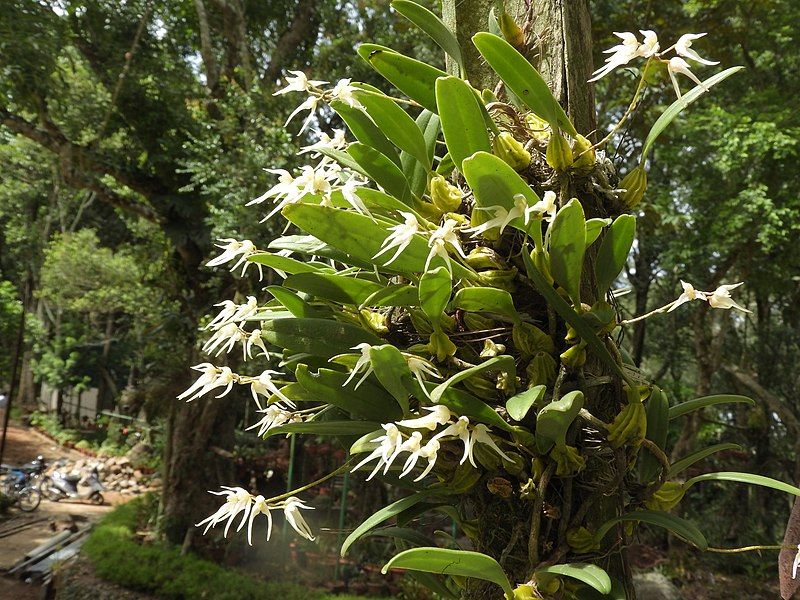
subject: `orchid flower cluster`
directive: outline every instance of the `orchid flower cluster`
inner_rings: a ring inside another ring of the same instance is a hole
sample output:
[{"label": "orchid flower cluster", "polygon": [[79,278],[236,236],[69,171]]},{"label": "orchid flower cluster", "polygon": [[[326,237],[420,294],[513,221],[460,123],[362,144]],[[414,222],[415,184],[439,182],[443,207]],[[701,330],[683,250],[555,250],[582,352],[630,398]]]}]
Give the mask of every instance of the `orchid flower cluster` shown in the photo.
[{"label": "orchid flower cluster", "polygon": [[[690,33],[682,35],[677,42],[665,50],[660,51],[660,44],[656,32],[649,30],[640,30],[643,37],[641,43],[634,32],[615,32],[614,35],[621,39],[622,43],[604,51],[609,57],[605,59],[605,64],[594,72],[589,82],[597,81],[617,68],[624,65],[637,58],[655,59],[665,63],[676,94],[680,98],[681,94],[676,75],[681,74],[687,77],[698,85],[703,86],[703,84],[692,71],[687,59],[703,65],[718,65],[719,61],[711,61],[703,58],[692,48],[693,42],[705,36],[706,33]],[[663,57],[671,51],[675,51],[675,56],[668,58]]]},{"label": "orchid flower cluster", "polygon": [[270,539],[273,525],[272,510],[282,510],[286,520],[293,529],[301,536],[312,541],[315,539],[300,510],[313,510],[313,508],[305,504],[295,496],[291,496],[281,501],[271,502],[262,495],[253,495],[241,487],[231,487],[223,486],[222,491],[209,491],[214,495],[225,496],[225,502],[217,511],[197,524],[198,528],[205,525],[204,534],[210,529],[225,521],[224,538],[228,535],[230,528],[237,517],[241,514],[241,521],[236,529],[237,533],[247,525],[247,536],[248,544],[252,546],[252,530],[255,519],[260,515],[265,515],[267,522],[266,541]]}]

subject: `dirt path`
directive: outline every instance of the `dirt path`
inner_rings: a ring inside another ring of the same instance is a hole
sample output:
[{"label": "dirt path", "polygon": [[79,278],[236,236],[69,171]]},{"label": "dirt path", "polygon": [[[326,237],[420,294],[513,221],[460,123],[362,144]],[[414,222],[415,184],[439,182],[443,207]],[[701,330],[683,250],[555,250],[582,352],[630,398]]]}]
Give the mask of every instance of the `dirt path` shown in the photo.
[{"label": "dirt path", "polygon": [[56,442],[32,428],[14,425],[9,425],[3,463],[12,464],[21,464],[31,461],[41,454],[49,463],[60,458],[67,458],[73,460],[78,460],[86,457],[77,451],[59,446]]}]

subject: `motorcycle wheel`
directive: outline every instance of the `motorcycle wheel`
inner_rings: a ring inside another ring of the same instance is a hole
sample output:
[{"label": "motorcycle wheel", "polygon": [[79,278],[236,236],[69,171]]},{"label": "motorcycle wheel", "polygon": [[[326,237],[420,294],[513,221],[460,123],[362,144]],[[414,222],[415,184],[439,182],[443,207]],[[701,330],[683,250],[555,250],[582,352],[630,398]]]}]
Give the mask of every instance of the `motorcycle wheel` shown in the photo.
[{"label": "motorcycle wheel", "polygon": [[94,492],[89,498],[90,502],[95,505],[103,505],[104,503],[104,498],[102,494],[98,492]]},{"label": "motorcycle wheel", "polygon": [[58,502],[61,498],[61,494],[59,490],[55,486],[53,481],[51,477],[46,477],[42,479],[39,487],[40,491],[45,498],[49,500],[54,502]]},{"label": "motorcycle wheel", "polygon": [[41,495],[40,491],[32,487],[26,487],[19,492],[17,502],[20,509],[24,512],[30,512],[38,508],[41,501]]}]

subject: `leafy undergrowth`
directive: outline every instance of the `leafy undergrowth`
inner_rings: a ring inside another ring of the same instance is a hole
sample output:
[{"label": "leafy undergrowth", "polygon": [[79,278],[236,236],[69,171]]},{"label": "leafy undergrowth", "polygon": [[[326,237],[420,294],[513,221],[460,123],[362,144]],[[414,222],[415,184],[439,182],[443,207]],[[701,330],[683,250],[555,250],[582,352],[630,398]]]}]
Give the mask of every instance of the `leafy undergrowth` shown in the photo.
[{"label": "leafy undergrowth", "polygon": [[149,496],[143,496],[117,507],[98,524],[84,545],[83,552],[92,564],[97,575],[103,579],[129,589],[150,593],[162,598],[185,600],[200,598],[207,600],[315,600],[370,600],[362,597],[328,595],[293,584],[261,581],[193,556],[181,556],[178,548],[160,544],[142,545],[135,540],[134,532],[148,510]]}]

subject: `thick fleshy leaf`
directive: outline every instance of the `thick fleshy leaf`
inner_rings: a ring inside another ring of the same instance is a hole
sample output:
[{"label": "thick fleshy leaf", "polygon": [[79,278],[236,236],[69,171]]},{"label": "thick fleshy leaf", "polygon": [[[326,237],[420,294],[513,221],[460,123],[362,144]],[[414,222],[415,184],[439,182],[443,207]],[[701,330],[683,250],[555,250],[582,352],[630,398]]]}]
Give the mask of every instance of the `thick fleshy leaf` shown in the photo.
[{"label": "thick fleshy leaf", "polygon": [[451,309],[460,309],[470,312],[486,313],[495,315],[513,323],[520,323],[520,317],[516,310],[510,292],[496,288],[482,287],[471,287],[458,290],[450,304]]},{"label": "thick fleshy leaf", "polygon": [[[465,178],[474,195],[476,207],[485,208],[499,206],[510,211],[514,206],[514,197],[519,194],[524,196],[528,205],[531,206],[540,200],[538,196],[519,175],[516,171],[500,158],[487,152],[478,152],[463,161],[462,169]],[[511,221],[510,226],[527,233],[529,230],[541,242],[541,221],[533,219],[527,227],[521,217]],[[493,217],[491,211],[481,210],[472,210],[471,226],[477,226]]]},{"label": "thick fleshy leaf", "polygon": [[345,151],[331,148],[322,148],[318,151],[323,155],[335,161],[341,166],[352,170],[360,174],[365,177],[369,177],[368,173]]},{"label": "thick fleshy leaf", "polygon": [[412,117],[395,102],[385,95],[367,89],[354,94],[383,134],[397,147],[413,156],[420,162],[430,167],[430,161],[425,140],[422,133]]},{"label": "thick fleshy leaf", "polygon": [[586,221],[586,246],[588,247],[598,238],[604,227],[608,226],[613,221],[610,219],[593,218]]},{"label": "thick fleshy leaf", "polygon": [[644,163],[651,148],[658,137],[683,109],[703,95],[708,89],[744,68],[740,66],[729,68],[711,77],[704,82],[702,86],[697,86],[677,100],[668,108],[662,114],[653,125],[643,144],[641,162]]},{"label": "thick fleshy leaf", "polygon": [[690,488],[694,484],[706,481],[722,481],[743,483],[765,487],[795,495],[800,497],[800,488],[768,477],[749,473],[735,472],[715,472],[701,475],[692,478],[686,481],[684,485],[686,489]]},{"label": "thick fleshy leaf", "polygon": [[[646,404],[647,418],[646,439],[653,441],[663,452],[665,448],[669,427],[669,402],[666,396],[660,388],[655,386]],[[638,464],[640,476],[644,482],[648,482],[657,476],[663,466],[653,454],[645,449],[639,453]]]},{"label": "thick fleshy leaf", "polygon": [[441,319],[442,314],[448,304],[452,290],[452,281],[450,273],[445,266],[440,266],[423,274],[419,282],[419,304],[432,323],[437,324]]},{"label": "thick fleshy leaf", "polygon": [[580,306],[580,282],[586,245],[585,238],[585,220],[583,208],[578,199],[572,199],[558,211],[550,227],[549,240],[550,262],[551,273],[554,280],[567,291],[575,306]]},{"label": "thick fleshy leaf", "polygon": [[580,581],[590,586],[602,594],[607,594],[611,592],[612,583],[608,574],[602,569],[596,565],[585,563],[571,563],[567,564],[559,564],[535,570],[537,577],[543,574],[569,577]]},{"label": "thick fleshy leaf", "polygon": [[312,306],[302,298],[293,292],[280,286],[267,286],[266,291],[271,294],[288,310],[297,318],[315,318],[317,319],[329,317],[331,312],[316,308]]},{"label": "thick fleshy leaf", "polygon": [[444,77],[436,80],[436,97],[442,130],[448,150],[456,166],[461,170],[463,160],[476,152],[482,151],[491,153],[491,147],[484,118],[473,89],[467,82],[455,77]]},{"label": "thick fleshy leaf", "polygon": [[544,397],[546,390],[546,385],[537,385],[508,399],[506,403],[506,409],[510,417],[517,421],[522,421],[533,406]]},{"label": "thick fleshy leaf", "polygon": [[[465,391],[451,387],[441,394],[438,403],[443,405],[459,416],[466,416],[475,421],[510,432],[514,432],[515,428],[508,424],[492,407],[482,400]],[[427,391],[431,394],[436,386],[429,382],[425,382]]]},{"label": "thick fleshy leaf", "polygon": [[405,203],[410,203],[412,195],[409,184],[398,165],[377,150],[365,144],[354,142],[348,146],[347,151],[360,166],[368,173],[370,178],[385,190]]},{"label": "thick fleshy leaf", "polygon": [[695,410],[701,409],[710,406],[728,403],[744,403],[754,406],[756,401],[748,397],[739,395],[722,394],[720,395],[715,395],[698,398],[675,405],[669,409],[669,416],[670,420],[677,418]]},{"label": "thick fleshy leaf", "polygon": [[383,127],[379,127],[367,113],[360,109],[352,107],[339,101],[332,101],[330,105],[344,121],[350,131],[358,141],[372,148],[391,160],[395,165],[400,166],[400,158],[397,150],[387,136]]},{"label": "thick fleshy leaf", "polygon": [[349,383],[347,387],[342,386],[348,378],[348,374],[326,369],[319,369],[317,373],[311,373],[306,365],[299,364],[295,372],[298,383],[315,398],[342,409],[355,416],[372,421],[373,429],[376,423],[393,421],[402,417],[402,412],[394,398],[381,388],[367,381],[363,382],[356,390],[354,382]]},{"label": "thick fleshy leaf", "polygon": [[567,431],[583,407],[585,397],[581,391],[576,390],[566,394],[559,399],[543,407],[537,415],[535,436],[538,449],[543,453],[549,451],[553,444],[564,445]]},{"label": "thick fleshy leaf", "polygon": [[431,392],[430,397],[434,402],[439,402],[446,390],[457,383],[476,375],[489,371],[502,371],[508,373],[512,381],[516,375],[516,371],[514,358],[508,355],[504,355],[491,358],[479,364],[467,369],[458,372],[439,385]]},{"label": "thick fleshy leaf", "polygon": [[377,336],[357,326],[326,319],[310,318],[282,318],[262,322],[261,335],[267,342],[280,348],[284,348],[294,352],[302,352],[321,357],[330,357],[351,351],[350,349],[360,343],[379,344],[380,340]]},{"label": "thick fleshy leaf", "polygon": [[401,152],[401,163],[403,172],[409,182],[413,194],[417,197],[422,197],[427,187],[430,170],[433,161],[436,143],[440,129],[440,121],[438,115],[426,109],[419,114],[416,120],[416,125],[420,130],[424,139],[427,153],[427,160],[423,164],[407,152]]},{"label": "thick fleshy leaf", "polygon": [[575,137],[577,132],[543,78],[527,59],[505,40],[488,32],[479,32],[473,38],[473,42],[481,54],[510,90],[536,114],[554,127],[560,128]]},{"label": "thick fleshy leaf", "polygon": [[284,282],[285,287],[303,292],[319,298],[343,304],[350,304],[359,305],[370,296],[384,288],[382,284],[364,279],[333,274],[313,273],[300,273],[288,277]]},{"label": "thick fleshy leaf", "polygon": [[372,515],[368,517],[353,531],[348,536],[343,543],[340,552],[341,556],[344,556],[353,543],[380,524],[397,515],[407,509],[423,501],[429,496],[429,492],[425,491],[404,498],[392,503],[387,506],[382,508]]},{"label": "thick fleshy leaf", "polygon": [[322,436],[350,436],[361,435],[373,431],[379,424],[374,422],[351,420],[344,421],[313,421],[298,423],[290,423],[270,429],[266,435],[267,436],[282,434],[306,434]]},{"label": "thick fleshy leaf", "polygon": [[702,550],[706,550],[708,546],[705,536],[695,525],[683,518],[661,511],[640,510],[625,514],[607,521],[595,531],[595,540],[600,541],[617,524],[621,522],[641,522],[664,528]]},{"label": "thick fleshy leaf", "polygon": [[429,10],[410,0],[393,0],[390,5],[399,13],[408,19],[424,32],[443,50],[450,56],[463,71],[464,67],[459,43],[453,32],[443,23],[441,19]]},{"label": "thick fleshy leaf", "polygon": [[348,260],[348,256],[344,253],[332,247],[313,236],[307,235],[292,235],[288,236],[282,236],[271,241],[268,247],[272,250],[286,250],[297,253],[312,256],[332,259],[341,262],[355,266],[366,267],[370,267],[371,263],[364,261],[360,263]]},{"label": "thick fleshy leaf", "polygon": [[720,443],[698,450],[675,462],[671,467],[668,473],[668,478],[672,478],[684,471],[696,463],[715,453],[727,450],[743,450],[740,445],[732,443]]},{"label": "thick fleshy leaf", "polygon": [[419,294],[417,288],[409,284],[390,284],[370,296],[362,303],[362,307],[365,306],[379,307],[386,306],[398,306],[407,307],[418,306],[419,300]]},{"label": "thick fleshy leaf", "polygon": [[572,326],[597,357],[603,361],[613,372],[627,381],[629,379],[620,366],[611,355],[608,349],[589,325],[556,291],[536,267],[527,251],[523,251],[522,255],[528,276],[534,286],[559,315]]},{"label": "thick fleshy leaf", "polygon": [[429,546],[435,542],[432,539],[420,532],[414,529],[403,527],[390,526],[371,530],[361,537],[390,537],[402,540],[414,546]]},{"label": "thick fleshy leaf", "polygon": [[385,573],[392,568],[406,569],[424,572],[475,578],[493,582],[500,586],[508,600],[513,600],[514,596],[512,587],[501,566],[492,558],[484,554],[468,551],[430,547],[428,548],[415,548],[407,550],[395,556],[383,567],[382,572]]},{"label": "thick fleshy leaf", "polygon": [[595,265],[595,270],[598,289],[602,297],[609,288],[624,267],[635,237],[636,219],[633,215],[620,215],[608,229],[600,245]]},{"label": "thick fleshy leaf", "polygon": [[448,76],[444,71],[403,55],[387,47],[368,43],[359,45],[357,50],[359,55],[371,65],[377,72],[410,98],[434,113],[438,112],[435,94],[435,82],[437,78]]},{"label": "thick fleshy leaf", "polygon": [[385,344],[371,348],[370,353],[370,363],[374,370],[376,377],[381,384],[397,401],[403,410],[404,415],[408,413],[409,405],[409,396],[413,391],[412,374],[405,359],[399,350],[391,344]]},{"label": "thick fleshy leaf", "polygon": [[329,269],[322,269],[317,265],[272,253],[264,252],[249,256],[248,261],[267,266],[277,271],[292,274],[310,272],[317,272],[321,270],[331,270]]}]

